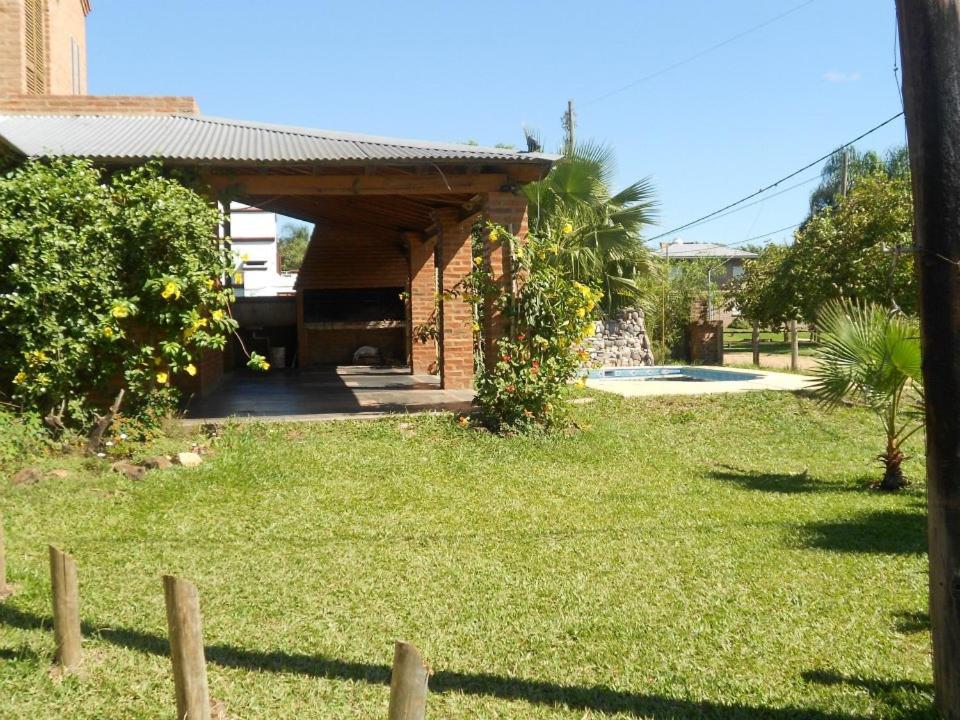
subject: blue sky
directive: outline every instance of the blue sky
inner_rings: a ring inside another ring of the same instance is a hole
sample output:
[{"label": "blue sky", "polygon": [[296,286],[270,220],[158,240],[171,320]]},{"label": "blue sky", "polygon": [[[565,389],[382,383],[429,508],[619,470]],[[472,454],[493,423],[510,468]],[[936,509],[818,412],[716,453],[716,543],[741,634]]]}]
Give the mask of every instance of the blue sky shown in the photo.
[{"label": "blue sky", "polygon": [[[901,110],[894,74],[894,0],[664,0],[487,2],[471,3],[442,0],[331,2],[324,0],[163,0],[94,0],[88,23],[90,93],[194,94],[205,114],[424,139],[523,144],[522,126],[537,127],[551,150],[561,142],[560,118],[569,97],[578,107],[578,137],[606,141],[616,149],[620,185],[650,175],[660,204],[659,224],[647,234],[653,236],[732,202],[804,165]],[[690,241],[735,243],[803,220],[812,182],[719,220],[678,234]],[[695,55],[794,8],[788,15],[706,54],[616,94],[609,93]],[[900,119],[858,144],[860,148],[886,149],[905,140]],[[782,185],[781,190],[818,174],[813,169]],[[782,241],[790,232],[770,237]]]}]

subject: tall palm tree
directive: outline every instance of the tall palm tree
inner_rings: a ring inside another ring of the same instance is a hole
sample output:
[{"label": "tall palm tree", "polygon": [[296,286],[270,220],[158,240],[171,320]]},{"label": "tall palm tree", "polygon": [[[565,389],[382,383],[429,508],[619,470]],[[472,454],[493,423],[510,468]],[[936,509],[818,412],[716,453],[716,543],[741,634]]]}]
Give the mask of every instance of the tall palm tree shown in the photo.
[{"label": "tall palm tree", "polygon": [[829,302],[820,313],[818,321],[822,343],[814,373],[816,380],[813,391],[820,400],[833,406],[848,398],[861,402],[873,411],[882,424],[886,437],[886,448],[879,458],[884,466],[884,476],[877,488],[894,492],[906,485],[901,466],[905,458],[902,448],[905,441],[922,427],[922,400],[921,353],[917,321],[900,314],[892,314],[879,305],[858,303],[848,300]]},{"label": "tall palm tree", "polygon": [[[853,147],[846,148],[847,164],[847,178],[848,186],[855,184],[858,179],[882,170],[890,177],[901,177],[909,173],[909,158],[906,146],[892,148],[882,157],[877,151],[869,150],[861,153]],[[824,164],[819,185],[813,191],[810,198],[810,212],[812,216],[826,207],[835,205],[837,198],[842,195],[844,151],[836,151]]]},{"label": "tall palm tree", "polygon": [[616,168],[612,148],[603,144],[588,142],[574,145],[554,167],[544,180],[527,184],[523,189],[529,203],[531,228],[539,243],[545,261],[567,270],[575,280],[603,289],[605,310],[609,312],[642,299],[640,279],[652,272],[652,258],[642,239],[643,228],[653,222],[655,209],[652,184],[649,179],[639,180],[615,194],[611,190]]}]

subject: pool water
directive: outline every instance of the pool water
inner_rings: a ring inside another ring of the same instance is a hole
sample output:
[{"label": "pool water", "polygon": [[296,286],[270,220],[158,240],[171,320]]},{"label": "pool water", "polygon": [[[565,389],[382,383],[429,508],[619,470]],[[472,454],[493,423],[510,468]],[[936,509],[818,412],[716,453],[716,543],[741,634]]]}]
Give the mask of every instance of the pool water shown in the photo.
[{"label": "pool water", "polygon": [[643,367],[628,367],[604,368],[586,371],[586,377],[592,379],[615,380],[648,380],[692,382],[750,381],[764,377],[755,373],[723,370],[693,366],[645,366]]}]

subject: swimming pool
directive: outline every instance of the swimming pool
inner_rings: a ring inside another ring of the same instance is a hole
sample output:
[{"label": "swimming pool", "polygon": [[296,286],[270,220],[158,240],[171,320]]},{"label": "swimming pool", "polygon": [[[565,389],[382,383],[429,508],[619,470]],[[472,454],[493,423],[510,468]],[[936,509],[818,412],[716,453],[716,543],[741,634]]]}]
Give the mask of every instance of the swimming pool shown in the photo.
[{"label": "swimming pool", "polygon": [[763,378],[762,374],[694,366],[645,366],[641,367],[627,367],[605,368],[590,370],[585,373],[586,377],[590,379],[615,380],[646,380],[696,382],[748,381]]}]

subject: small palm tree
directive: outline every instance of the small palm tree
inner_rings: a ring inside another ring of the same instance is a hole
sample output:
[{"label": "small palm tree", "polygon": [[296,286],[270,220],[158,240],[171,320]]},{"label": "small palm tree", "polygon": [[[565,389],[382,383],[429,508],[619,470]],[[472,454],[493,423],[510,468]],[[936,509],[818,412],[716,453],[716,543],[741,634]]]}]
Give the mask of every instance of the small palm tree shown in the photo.
[{"label": "small palm tree", "polygon": [[837,405],[847,397],[868,406],[882,423],[886,436],[886,450],[878,456],[885,468],[883,479],[876,488],[890,491],[898,490],[906,484],[901,466],[905,458],[902,448],[907,439],[922,427],[922,400],[921,353],[918,327],[915,320],[899,314],[892,314],[882,307],[874,304],[860,304],[846,299],[827,303],[818,320],[822,345],[818,352],[818,363],[814,371],[816,382],[813,391],[820,400],[830,405]]},{"label": "small palm tree", "polygon": [[616,166],[613,151],[607,145],[586,142],[567,149],[564,157],[542,181],[529,183],[523,189],[529,203],[531,228],[544,242],[546,262],[568,272],[573,279],[602,289],[604,293],[603,308],[609,313],[621,306],[638,303],[642,298],[640,280],[652,273],[651,253],[643,243],[641,231],[653,221],[655,208],[652,184],[647,179],[636,182],[617,193],[611,191]]}]

